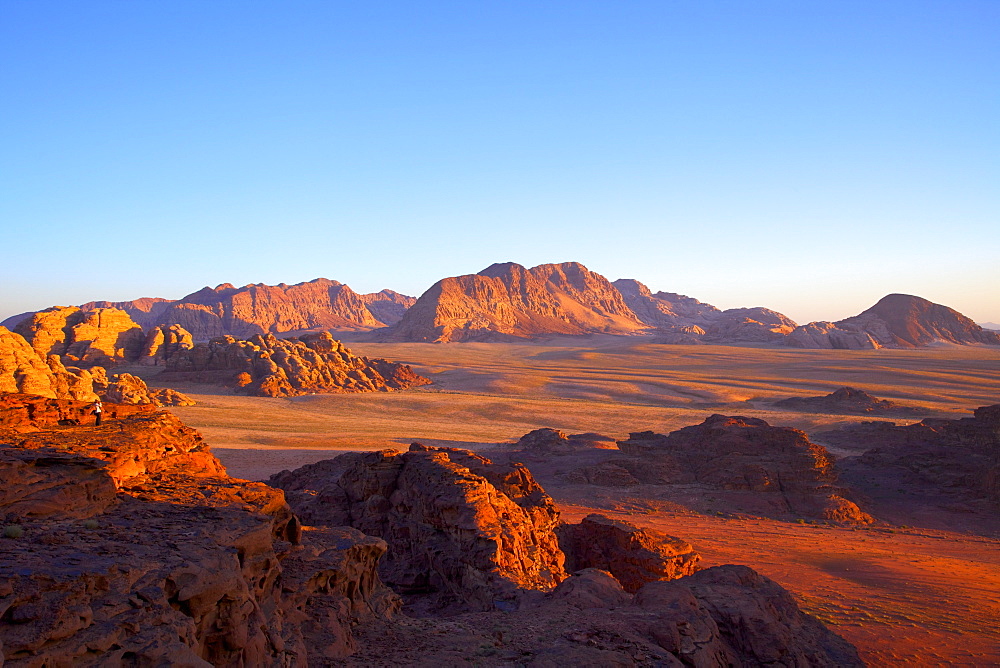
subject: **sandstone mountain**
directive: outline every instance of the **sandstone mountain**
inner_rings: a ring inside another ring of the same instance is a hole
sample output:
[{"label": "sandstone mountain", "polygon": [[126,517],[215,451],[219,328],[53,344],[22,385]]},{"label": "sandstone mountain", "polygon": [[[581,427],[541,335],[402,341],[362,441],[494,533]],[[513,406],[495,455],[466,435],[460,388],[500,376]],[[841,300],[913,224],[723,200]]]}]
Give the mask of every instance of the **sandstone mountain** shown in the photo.
[{"label": "sandstone mountain", "polygon": [[950,308],[912,295],[890,294],[859,315],[836,322],[819,322],[800,327],[789,335],[788,345],[806,348],[916,348],[939,343],[1000,345],[1000,333],[984,329],[962,314]]},{"label": "sandstone mountain", "polygon": [[53,307],[33,314],[19,323],[14,331],[24,337],[35,351],[41,356],[57,355],[65,362],[77,363],[86,366],[108,366],[137,358],[141,352],[145,341],[143,331],[124,311],[114,308],[98,308],[87,311],[74,307]]},{"label": "sandstone mountain", "polygon": [[721,311],[714,306],[700,302],[696,299],[675,293],[663,292],[652,293],[646,285],[634,279],[619,279],[612,283],[620,291],[626,303],[638,317],[646,324],[657,327],[694,326],[707,326],[717,318]]},{"label": "sandstone mountain", "polygon": [[600,333],[629,334],[647,329],[626,304],[621,294],[607,279],[578,263],[546,264],[528,269],[516,263],[494,264],[478,273],[442,279],[425,292],[390,331],[389,336],[392,340],[435,342],[516,340],[552,335]]},{"label": "sandstone mountain", "polygon": [[256,335],[247,340],[239,340],[231,336],[220,337],[188,348],[180,348],[165,359],[165,371],[156,377],[158,381],[167,382],[182,380],[233,386],[239,393],[260,396],[283,397],[315,393],[385,391],[404,389],[431,383],[428,379],[414,373],[409,366],[377,358],[371,359],[354,355],[328,332],[323,332],[280,340],[272,335]]},{"label": "sandstone mountain", "polygon": [[[179,300],[148,298],[120,302],[94,301],[79,306],[81,311],[90,312],[100,309],[113,309],[125,312],[136,325],[147,331],[157,326],[179,325],[191,333],[196,341],[203,341],[226,334],[245,339],[255,334],[331,330],[352,330],[365,331],[394,324],[414,302],[414,298],[389,290],[368,294],[358,294],[342,283],[322,278],[294,285],[280,284],[276,286],[253,284],[239,288],[227,283],[214,288],[206,287]],[[4,324],[14,328],[35,314],[27,313],[7,319]]]}]

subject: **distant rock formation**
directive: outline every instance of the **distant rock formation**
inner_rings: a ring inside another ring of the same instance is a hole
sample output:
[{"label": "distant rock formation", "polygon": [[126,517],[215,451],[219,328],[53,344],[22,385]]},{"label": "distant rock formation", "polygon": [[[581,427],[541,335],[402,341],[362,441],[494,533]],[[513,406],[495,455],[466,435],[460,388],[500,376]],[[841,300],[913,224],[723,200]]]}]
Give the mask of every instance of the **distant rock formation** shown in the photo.
[{"label": "distant rock formation", "polygon": [[927,409],[903,405],[887,400],[879,399],[862,390],[845,386],[828,395],[812,397],[796,397],[775,401],[774,406],[785,409],[818,413],[895,416],[922,416],[930,413]]},{"label": "distant rock formation", "polygon": [[699,425],[689,426],[665,435],[648,432],[633,433],[628,440],[618,442],[620,450],[629,457],[608,462],[623,469],[638,482],[649,484],[697,484],[743,496],[769,505],[775,512],[849,522],[870,522],[871,518],[843,495],[844,491],[837,488],[832,456],[821,446],[810,441],[806,434],[796,429],[772,426],[760,419],[735,416],[712,415]]},{"label": "distant rock formation", "polygon": [[728,309],[718,314],[706,328],[704,338],[705,342],[722,343],[748,342],[759,343],[779,343],[797,327],[796,323],[782,314],[762,307]]},{"label": "distant rock formation", "polygon": [[147,334],[141,353],[136,361],[140,364],[146,366],[164,366],[169,359],[175,355],[191,349],[194,345],[193,336],[189,332],[179,325],[174,324],[169,326],[161,325],[151,328]]},{"label": "distant rock formation", "polygon": [[[0,512],[12,537],[0,539],[0,580],[6,613],[0,621],[3,657],[9,665],[104,665],[263,666],[312,665],[344,658],[356,649],[352,629],[364,620],[386,619],[398,608],[398,599],[378,580],[377,562],[386,549],[385,542],[344,527],[304,532],[278,489],[229,477],[196,432],[169,414],[145,412],[114,420],[99,428],[58,427],[25,432],[0,428]],[[57,400],[37,398],[49,405],[53,414],[66,413]]]},{"label": "distant rock formation", "polygon": [[578,524],[565,524],[556,528],[560,546],[566,555],[566,568],[570,573],[592,567],[612,573],[626,592],[635,593],[646,583],[661,580],[671,580],[693,574],[701,557],[686,541],[649,529],[641,529],[625,521],[611,519],[599,514],[591,514]]},{"label": "distant rock formation", "polygon": [[527,459],[578,452],[585,449],[598,448],[616,448],[614,438],[594,433],[573,434],[569,435],[560,430],[549,428],[541,428],[532,431],[521,437],[517,443],[512,446],[512,451],[519,453]]},{"label": "distant rock formation", "polygon": [[165,382],[187,380],[233,386],[240,393],[258,396],[284,397],[315,393],[380,391],[400,390],[432,382],[414,373],[408,365],[353,355],[343,344],[326,332],[279,340],[272,335],[256,335],[247,340],[239,340],[230,336],[222,337],[181,350],[167,358],[165,371],[157,378]]},{"label": "distant rock formation", "polygon": [[159,326],[179,325],[190,332],[196,342],[227,335],[245,339],[256,334],[327,330],[368,330],[394,324],[416,299],[390,290],[359,295],[345,284],[321,278],[293,285],[280,284],[276,286],[253,284],[238,288],[228,283],[212,288],[206,287],[177,301],[145,298],[129,302],[91,302],[82,306],[85,310],[107,305],[125,310],[146,330]]},{"label": "distant rock formation", "polygon": [[648,329],[626,304],[621,294],[607,279],[578,263],[569,262],[560,264],[545,264],[528,269],[516,263],[495,264],[478,273],[443,279],[426,291],[387,334],[393,340],[429,342],[518,340],[555,335],[577,335],[595,333],[629,334]]},{"label": "distant rock formation", "polygon": [[797,328],[789,337],[788,345],[806,348],[911,348],[927,346],[935,343],[1000,345],[1000,333],[984,329],[962,314],[950,308],[912,295],[890,294],[859,315],[833,323],[819,322]]},{"label": "distant rock formation", "polygon": [[403,454],[392,451],[341,454],[336,459],[273,475],[268,483],[285,490],[296,513],[310,524],[333,526],[346,525],[385,539],[391,548],[382,563],[381,577],[402,594],[423,594],[435,609],[487,610],[514,605],[525,591],[550,590],[567,576],[563,568],[564,557],[554,532],[559,516],[552,499],[539,487],[527,469],[517,464],[500,465],[466,450],[427,447],[415,443]]}]

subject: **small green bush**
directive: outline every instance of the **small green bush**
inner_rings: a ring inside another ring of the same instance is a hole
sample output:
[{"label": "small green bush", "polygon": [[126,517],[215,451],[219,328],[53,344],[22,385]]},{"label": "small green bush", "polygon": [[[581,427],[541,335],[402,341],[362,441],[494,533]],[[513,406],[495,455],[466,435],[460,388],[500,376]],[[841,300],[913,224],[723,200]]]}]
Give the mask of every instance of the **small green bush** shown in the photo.
[{"label": "small green bush", "polygon": [[93,530],[99,528],[99,522],[94,519],[89,519],[84,522],[84,527],[89,530]]},{"label": "small green bush", "polygon": [[18,539],[22,537],[24,533],[24,529],[19,525],[13,524],[15,525],[8,525],[4,527],[4,537],[14,539]]}]

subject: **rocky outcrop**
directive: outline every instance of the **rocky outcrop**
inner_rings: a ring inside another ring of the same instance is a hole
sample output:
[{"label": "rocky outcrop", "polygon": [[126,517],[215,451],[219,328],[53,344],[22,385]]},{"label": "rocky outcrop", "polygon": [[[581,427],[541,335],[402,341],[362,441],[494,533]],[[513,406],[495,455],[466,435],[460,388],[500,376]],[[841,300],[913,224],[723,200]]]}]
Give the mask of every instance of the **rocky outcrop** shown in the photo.
[{"label": "rocky outcrop", "polygon": [[[63,425],[73,426],[84,424],[93,424],[94,420],[92,402],[60,399],[56,399],[32,394],[0,393],[0,428],[20,432],[37,431]],[[119,419],[153,411],[155,407],[149,404],[143,405],[111,404],[104,404],[105,417],[109,419]]]},{"label": "rocky outcrop", "polygon": [[162,325],[153,327],[148,332],[141,353],[136,361],[140,364],[146,366],[163,366],[172,357],[191,349],[194,345],[193,335],[178,324],[166,326]]},{"label": "rocky outcrop", "polygon": [[911,348],[927,346],[935,343],[1000,345],[1000,333],[984,329],[962,314],[950,308],[912,295],[890,294],[859,315],[833,323],[815,323],[799,328],[789,337],[788,345],[806,348]]},{"label": "rocky outcrop", "polygon": [[776,407],[789,410],[819,413],[863,415],[898,416],[918,416],[927,415],[929,411],[920,407],[906,406],[887,400],[879,399],[862,390],[845,386],[828,395],[811,397],[794,397],[773,402]]},{"label": "rocky outcrop", "polygon": [[810,441],[805,433],[791,428],[772,426],[760,419],[735,416],[712,415],[699,425],[686,427],[666,435],[650,432],[632,433],[629,439],[618,443],[620,450],[631,457],[613,460],[638,481],[647,484],[700,485],[719,490],[766,498],[775,512],[823,518],[836,521],[869,522],[871,518],[845,497],[846,492],[835,486],[836,480],[832,457],[824,447]]},{"label": "rocky outcrop", "polygon": [[351,628],[364,619],[384,618],[398,608],[398,600],[379,582],[376,564],[386,548],[385,542],[345,527],[304,531],[278,489],[229,478],[196,433],[165,413],[138,413],[95,428],[59,427],[33,432],[0,432],[0,469],[6,484],[0,492],[0,513],[17,531],[0,541],[0,587],[5,613],[0,619],[0,638],[6,665],[102,665],[274,666],[307,665],[343,658],[355,649]]},{"label": "rocky outcrop", "polygon": [[524,592],[549,590],[565,578],[563,555],[554,532],[559,516],[551,498],[536,484],[529,471],[519,464],[500,465],[465,450],[427,447],[414,443],[407,453],[389,451],[344,454],[335,459],[273,476],[268,483],[286,490],[294,510],[306,523],[329,526],[348,525],[386,540],[390,547],[381,569],[382,578],[402,594],[421,594],[421,604],[444,610],[491,610],[497,607],[515,606]]},{"label": "rocky outcrop", "polygon": [[163,381],[186,380],[231,385],[240,393],[258,396],[282,397],[316,393],[382,391],[399,390],[426,384],[431,381],[414,373],[408,365],[353,355],[343,344],[326,332],[279,340],[271,335],[255,336],[248,340],[240,340],[227,336],[178,352],[167,359],[166,369],[157,379]]},{"label": "rocky outcrop", "polygon": [[839,463],[844,479],[882,505],[901,504],[964,508],[965,513],[982,512],[994,514],[1000,503],[1000,404],[977,408],[972,417],[955,420],[928,418],[914,424],[898,425],[891,422],[864,422],[817,434],[816,438],[839,447],[861,451],[859,455],[845,458]]},{"label": "rocky outcrop", "polygon": [[105,401],[120,404],[150,404],[158,407],[173,406],[192,406],[196,403],[184,394],[168,388],[150,389],[141,378],[125,373],[113,375],[106,386],[99,392]]},{"label": "rocky outcrop", "polygon": [[578,524],[565,524],[558,527],[559,544],[566,556],[566,570],[572,572],[589,568],[601,569],[612,574],[627,592],[634,593],[647,583],[659,580],[671,580],[693,574],[701,558],[688,543],[678,538],[650,529],[642,529],[622,520],[614,520],[598,514],[591,514]]},{"label": "rocky outcrop", "polygon": [[443,279],[426,291],[387,334],[392,340],[435,342],[513,340],[553,335],[577,335],[593,333],[629,334],[648,329],[627,306],[621,294],[607,279],[578,263],[569,263],[540,265],[529,269],[514,263],[495,264],[478,273]]},{"label": "rocky outcrop", "polygon": [[593,433],[567,434],[561,430],[549,428],[542,428],[531,431],[523,436],[512,446],[511,451],[516,452],[529,459],[536,458],[545,458],[555,455],[564,455],[595,448],[614,448],[614,441],[611,437]]},{"label": "rocky outcrop", "polygon": [[89,311],[83,311],[75,307],[53,307],[34,314],[17,325],[15,332],[23,336],[40,357],[45,358],[50,355],[58,355],[64,363],[69,362],[82,366],[108,366],[137,358],[141,351],[145,338],[141,328],[122,310],[111,308],[100,308]]}]

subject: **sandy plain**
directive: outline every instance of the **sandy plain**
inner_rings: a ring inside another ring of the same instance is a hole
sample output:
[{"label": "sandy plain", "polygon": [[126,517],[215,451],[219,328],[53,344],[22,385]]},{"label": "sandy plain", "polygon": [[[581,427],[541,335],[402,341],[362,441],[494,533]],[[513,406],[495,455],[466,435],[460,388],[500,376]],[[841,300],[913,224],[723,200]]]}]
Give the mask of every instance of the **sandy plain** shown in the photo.
[{"label": "sandy plain", "polygon": [[[258,480],[278,471],[334,456],[340,451],[406,447],[411,441],[468,448],[490,455],[536,427],[553,427],[572,433],[595,432],[616,440],[647,428],[662,433],[699,422],[712,413],[747,415],[812,433],[867,418],[777,411],[769,403],[785,397],[824,395],[844,385],[862,388],[881,398],[929,409],[935,416],[953,418],[969,415],[973,407],[1000,402],[1000,348],[946,347],[920,350],[812,351],[762,347],[657,345],[640,338],[597,337],[532,344],[349,344],[355,353],[407,362],[435,384],[407,392],[303,396],[289,399],[245,398],[208,386],[174,385],[197,400],[197,406],[171,409],[186,423],[200,430],[232,475]],[[840,527],[707,512],[702,504],[685,507],[646,499],[625,488],[590,495],[541,471],[537,475],[570,522],[596,510],[687,539],[702,553],[705,565],[747,563],[791,590],[804,608],[856,645],[870,665],[1000,665],[1000,535],[988,530],[965,532],[928,526],[880,524],[871,528]],[[155,386],[155,378],[145,369],[142,373]]]}]

